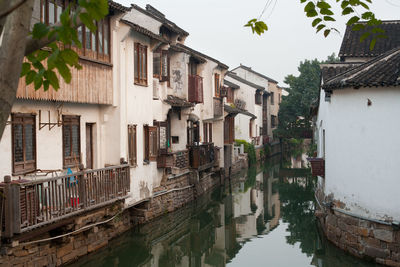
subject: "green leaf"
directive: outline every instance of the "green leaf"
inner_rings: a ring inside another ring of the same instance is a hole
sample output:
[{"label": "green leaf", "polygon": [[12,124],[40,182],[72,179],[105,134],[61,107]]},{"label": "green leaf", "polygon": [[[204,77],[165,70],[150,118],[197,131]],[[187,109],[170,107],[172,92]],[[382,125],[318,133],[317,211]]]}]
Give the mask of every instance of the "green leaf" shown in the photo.
[{"label": "green leaf", "polygon": [[70,83],[71,79],[71,73],[69,68],[68,67],[65,63],[61,61],[57,61],[55,66],[60,74],[63,78],[66,83]]},{"label": "green leaf", "polygon": [[90,31],[94,32],[96,31],[96,27],[94,23],[93,24],[93,19],[90,17],[88,13],[82,13],[78,16],[85,25],[87,27],[91,30]]},{"label": "green leaf", "polygon": [[314,17],[318,16],[318,14],[316,10],[312,10],[306,13],[307,18],[308,17]]},{"label": "green leaf", "polygon": [[330,9],[331,7],[327,2],[323,1],[319,1],[317,4],[317,8],[318,7],[321,9]]},{"label": "green leaf", "polygon": [[330,29],[326,29],[324,32],[325,39],[330,33],[332,31]]},{"label": "green leaf", "polygon": [[311,1],[309,2],[308,2],[306,6],[305,5],[304,10],[306,13],[311,11],[314,10],[315,10],[315,4]]},{"label": "green leaf", "polygon": [[366,32],[362,34],[360,38],[360,42],[362,42],[371,35],[371,32]]},{"label": "green leaf", "polygon": [[352,29],[353,31],[357,31],[361,30],[365,28],[365,25],[361,24],[355,24]]},{"label": "green leaf", "polygon": [[38,73],[37,73],[34,78],[34,86],[35,90],[38,90],[41,86],[43,82],[43,76]]},{"label": "green leaf", "polygon": [[322,20],[321,18],[317,18],[313,20],[312,25],[314,27],[319,24]]},{"label": "green leaf", "polygon": [[48,57],[49,53],[48,51],[42,50],[38,50],[37,55],[36,57],[38,61],[42,61]]},{"label": "green leaf", "polygon": [[62,50],[60,53],[61,58],[68,64],[72,66],[78,63],[78,54],[74,51],[71,49],[64,49],[66,50]]},{"label": "green leaf", "polygon": [[36,75],[36,72],[33,70],[32,70],[28,72],[26,76],[26,84],[28,85],[32,83]]},{"label": "green leaf", "polygon": [[347,25],[351,25],[358,22],[360,19],[358,16],[354,16],[348,20]]},{"label": "green leaf", "polygon": [[59,81],[57,76],[54,71],[48,70],[44,73],[44,76],[49,82],[54,89],[57,90],[59,89]]},{"label": "green leaf", "polygon": [[333,17],[329,16],[325,16],[322,18],[326,21],[336,21]]},{"label": "green leaf", "polygon": [[322,15],[334,15],[334,14],[331,10],[327,9],[321,9],[320,12]]},{"label": "green leaf", "polygon": [[42,23],[35,23],[33,27],[32,34],[33,38],[36,39],[40,39],[44,37],[48,34],[49,30],[49,28],[46,24]]},{"label": "green leaf", "polygon": [[50,82],[47,80],[43,81],[44,92],[45,90],[46,92],[49,88]]},{"label": "green leaf", "polygon": [[317,33],[323,29],[323,28],[327,26],[323,24],[321,24],[317,26],[317,32],[316,30]]},{"label": "green leaf", "polygon": [[25,62],[22,64],[22,68],[20,76],[21,77],[25,76],[31,69],[31,64],[29,63]]},{"label": "green leaf", "polygon": [[346,7],[346,8],[342,10],[342,15],[347,15],[351,13],[355,13],[354,12],[353,8],[349,7]]},{"label": "green leaf", "polygon": [[372,51],[374,49],[377,39],[375,38],[371,40],[370,45],[370,50]]}]

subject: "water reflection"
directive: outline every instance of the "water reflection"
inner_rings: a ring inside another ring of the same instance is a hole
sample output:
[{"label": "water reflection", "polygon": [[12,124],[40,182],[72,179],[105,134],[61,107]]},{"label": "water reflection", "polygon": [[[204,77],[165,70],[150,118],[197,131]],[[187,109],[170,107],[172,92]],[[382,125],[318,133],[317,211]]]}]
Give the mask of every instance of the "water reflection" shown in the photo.
[{"label": "water reflection", "polygon": [[199,199],[194,203],[176,212],[168,214],[157,220],[133,230],[122,237],[112,241],[108,247],[77,262],[75,266],[188,266],[194,267],[209,266],[314,266],[322,267],[341,266],[377,266],[361,261],[346,254],[324,240],[318,230],[314,216],[314,204],[313,199],[315,180],[306,169],[288,167],[304,166],[304,162],[297,162],[294,158],[282,163],[279,157],[269,160],[265,165],[250,169],[245,173],[237,177],[233,177],[225,188],[221,188]]}]

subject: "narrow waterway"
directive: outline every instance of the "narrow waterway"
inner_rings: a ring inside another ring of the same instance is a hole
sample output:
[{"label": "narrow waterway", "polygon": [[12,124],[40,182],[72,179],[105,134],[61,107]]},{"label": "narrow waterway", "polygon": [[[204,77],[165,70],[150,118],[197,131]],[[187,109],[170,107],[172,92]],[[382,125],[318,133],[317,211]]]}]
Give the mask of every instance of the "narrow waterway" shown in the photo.
[{"label": "narrow waterway", "polygon": [[109,246],[93,254],[86,256],[71,266],[194,266],[260,266],[289,267],[293,266],[344,267],[364,267],[377,266],[348,255],[332,245],[324,239],[319,231],[314,215],[314,189],[316,181],[310,174],[308,169],[301,168],[306,165],[301,157],[282,162],[279,156],[256,168],[251,168],[240,175],[231,178],[226,185],[202,197],[195,202],[176,212],[164,216],[153,222],[137,228],[110,242]]}]

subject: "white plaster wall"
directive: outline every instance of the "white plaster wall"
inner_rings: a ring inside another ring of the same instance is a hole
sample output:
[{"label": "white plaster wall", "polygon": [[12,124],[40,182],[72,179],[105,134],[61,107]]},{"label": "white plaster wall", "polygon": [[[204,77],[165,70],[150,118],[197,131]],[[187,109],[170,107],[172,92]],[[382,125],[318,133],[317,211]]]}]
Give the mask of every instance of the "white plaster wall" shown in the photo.
[{"label": "white plaster wall", "polygon": [[[246,115],[241,114],[237,114],[235,118],[235,139],[245,140],[250,143],[251,141],[249,130],[250,117]],[[254,133],[256,132],[254,131],[253,131]]]},{"label": "white plaster wall", "polygon": [[232,71],[235,73],[240,77],[246,80],[261,86],[265,88],[268,92],[269,90],[269,84],[268,80],[244,69],[240,67]]},{"label": "white plaster wall", "polygon": [[[120,23],[118,31],[116,43],[120,43],[118,54],[115,58],[119,58],[119,63],[121,67],[118,71],[120,82],[119,93],[120,111],[113,119],[119,121],[120,125],[120,134],[119,138],[120,146],[120,156],[128,160],[128,146],[127,125],[131,124],[136,125],[137,157],[137,166],[131,167],[131,190],[129,198],[127,200],[127,205],[129,205],[151,196],[154,188],[160,185],[162,174],[157,168],[156,162],[144,163],[144,125],[153,125],[153,119],[160,119],[162,112],[162,106],[157,103],[153,103],[153,86],[152,69],[153,71],[152,61],[153,55],[150,49],[150,39],[142,34],[131,31],[129,26]],[[147,57],[147,65],[148,82],[147,86],[136,85],[134,82],[134,45],[135,41],[148,46]],[[154,111],[153,107],[157,108]]]},{"label": "white plaster wall", "polygon": [[[39,110],[41,110],[41,117],[42,122],[49,122],[48,111],[50,111],[50,122],[57,122],[57,105],[62,104],[46,101],[38,101],[18,100],[13,104],[12,113],[32,113],[36,114],[36,147],[37,169],[48,170],[58,170],[63,168],[62,135],[62,127],[56,126],[49,131],[48,125],[39,131]],[[100,168],[105,166],[104,153],[100,144],[105,142],[101,111],[101,106],[97,105],[64,103],[62,105],[62,115],[81,115],[80,120],[81,162],[86,166],[86,123],[94,123],[93,128],[93,156],[93,160],[94,168]],[[12,155],[11,132],[11,125],[7,125],[4,132],[3,136],[0,141],[0,153],[1,157],[0,164],[0,180],[2,181],[5,175],[12,175]]]},{"label": "white plaster wall", "polygon": [[158,35],[160,33],[159,30],[162,24],[162,23],[157,20],[153,19],[155,18],[150,17],[132,7],[131,11],[124,16],[123,19],[129,21],[138,25]]},{"label": "white plaster wall", "polygon": [[[323,156],[322,131],[325,130],[326,141],[325,146],[326,163],[325,194],[333,194],[334,199],[342,201],[350,211],[363,216],[380,219],[389,218],[400,221],[400,210],[397,205],[400,201],[400,195],[398,191],[400,184],[400,139],[397,135],[400,131],[399,115],[400,111],[400,88],[367,88],[338,90],[333,93],[330,103],[324,101],[324,92],[322,92],[317,122],[318,140],[318,150],[319,156]],[[372,102],[372,106],[366,106],[369,98]]]}]

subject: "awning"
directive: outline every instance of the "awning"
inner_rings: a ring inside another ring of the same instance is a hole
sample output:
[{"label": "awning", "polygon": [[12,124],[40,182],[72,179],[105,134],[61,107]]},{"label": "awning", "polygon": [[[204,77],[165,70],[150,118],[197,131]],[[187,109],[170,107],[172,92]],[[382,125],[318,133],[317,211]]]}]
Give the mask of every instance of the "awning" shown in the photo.
[{"label": "awning", "polygon": [[236,115],[240,113],[241,114],[249,116],[253,119],[254,119],[258,118],[253,114],[245,110],[237,109],[239,108],[232,107],[228,105],[224,105],[224,108],[226,112],[232,115]]}]

